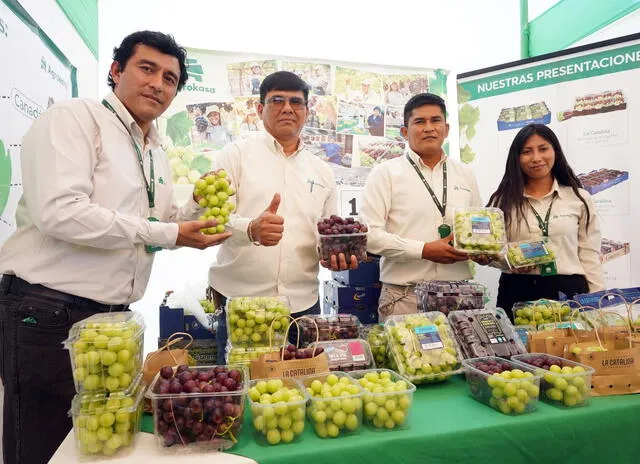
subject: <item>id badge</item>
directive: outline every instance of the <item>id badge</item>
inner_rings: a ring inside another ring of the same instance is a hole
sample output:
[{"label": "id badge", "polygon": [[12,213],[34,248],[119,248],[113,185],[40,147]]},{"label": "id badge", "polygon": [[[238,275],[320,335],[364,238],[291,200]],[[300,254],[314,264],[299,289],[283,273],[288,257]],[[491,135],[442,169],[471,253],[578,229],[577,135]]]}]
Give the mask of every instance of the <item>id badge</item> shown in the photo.
[{"label": "id badge", "polygon": [[[149,253],[154,253],[162,250],[162,247],[150,245],[145,245],[145,251]],[[151,216],[147,219],[151,222],[159,222],[158,218]]]},{"label": "id badge", "polygon": [[552,276],[557,275],[557,266],[555,261],[554,261],[550,263],[541,264],[540,267],[540,272],[541,276]]}]

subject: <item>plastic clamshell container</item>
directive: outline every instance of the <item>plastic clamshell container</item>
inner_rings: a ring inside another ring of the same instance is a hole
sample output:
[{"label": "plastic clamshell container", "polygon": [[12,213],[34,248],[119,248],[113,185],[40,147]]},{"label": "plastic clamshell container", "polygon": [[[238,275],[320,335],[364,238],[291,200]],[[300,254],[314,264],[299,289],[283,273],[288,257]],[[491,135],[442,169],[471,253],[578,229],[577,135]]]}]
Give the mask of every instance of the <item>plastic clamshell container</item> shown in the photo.
[{"label": "plastic clamshell container", "polygon": [[360,339],[351,339],[349,340],[340,340],[324,341],[311,344],[309,348],[318,347],[322,347],[327,356],[330,371],[341,371],[345,372],[364,369],[375,368],[376,366],[371,349],[367,341]]},{"label": "plastic clamshell container", "polygon": [[573,310],[569,306],[558,301],[545,299],[540,299],[535,301],[517,302],[512,309],[514,316],[514,321],[516,325],[538,325],[542,324],[568,320],[572,317],[572,313],[578,310]]},{"label": "plastic clamshell container", "polygon": [[510,268],[516,269],[550,263],[556,260],[555,253],[550,247],[548,239],[544,238],[537,240],[528,240],[516,242],[508,242],[507,249],[506,258]]},{"label": "plastic clamshell container", "polygon": [[[359,432],[362,423],[363,405],[362,397],[364,393],[358,382],[353,379],[349,374],[341,372],[328,373],[305,376],[299,379],[305,388],[310,397],[307,407],[307,416],[317,436],[321,438],[334,438]],[[349,394],[341,397],[341,392],[346,390]],[[326,383],[330,388],[322,386]]]},{"label": "plastic clamshell container", "polygon": [[141,373],[135,380],[129,391],[106,394],[85,393],[74,395],[69,413],[72,419],[76,447],[81,455],[86,456],[100,457],[125,454],[127,449],[133,445],[140,427],[140,423],[143,410],[143,400],[145,388],[141,381]]},{"label": "plastic clamshell container", "polygon": [[[476,400],[508,415],[517,415],[535,411],[539,399],[541,375],[535,373],[534,369],[523,364],[496,357],[490,356],[464,360],[463,364],[471,395]],[[492,363],[502,366],[502,370],[519,370],[517,378],[513,378],[512,373],[508,379],[501,374],[490,374],[478,368],[479,363],[487,366]]]},{"label": "plastic clamshell container", "polygon": [[315,315],[309,316],[312,320],[304,318],[297,321],[300,331],[300,345],[303,347],[307,346],[317,340],[321,341],[358,338],[360,328],[361,324],[357,316],[350,314],[334,314],[332,315]]},{"label": "plastic clamshell container", "polygon": [[[296,379],[288,378],[276,378],[270,379],[254,380],[250,382],[248,395],[252,419],[252,423],[256,439],[261,445],[273,445],[289,443],[299,441],[305,427],[306,407],[308,395],[304,387]],[[282,387],[298,391],[300,395],[299,399],[291,400],[288,391],[286,398],[281,391]],[[268,394],[271,403],[261,403],[260,398]]]},{"label": "plastic clamshell container", "polygon": [[[244,411],[244,401],[248,390],[249,378],[247,369],[242,366],[190,366],[188,370],[191,374],[216,373],[215,369],[239,370],[241,387],[235,391],[188,393],[158,393],[162,379],[159,372],[149,387],[145,396],[151,400],[154,422],[154,432],[159,446],[168,451],[170,449],[179,453],[193,449],[226,450],[235,445],[241,429]],[[216,382],[212,379],[206,382],[212,385]],[[174,376],[178,373],[174,367]]]},{"label": "plastic clamshell container", "polygon": [[452,328],[466,358],[473,358],[487,356],[496,356],[509,358],[513,355],[527,353],[526,348],[507,316],[501,308],[488,308],[483,310],[460,311],[451,312],[448,317]]},{"label": "plastic clamshell container", "polygon": [[[513,356],[512,361],[534,369],[537,374],[541,374],[541,396],[543,401],[566,408],[570,408],[588,405],[591,394],[591,380],[595,369],[589,366],[556,356],[543,353],[530,353]],[[530,363],[542,359],[549,366],[554,365],[561,369],[558,373],[542,367]],[[574,372],[577,366],[579,372]]]},{"label": "plastic clamshell container", "polygon": [[336,231],[329,233],[325,231],[321,232],[321,228],[328,224],[331,219],[342,221],[342,224],[346,226],[355,226],[356,219],[352,218],[343,219],[336,216],[329,218],[322,217],[317,220],[318,248],[319,259],[329,261],[332,255],[337,255],[343,252],[347,258],[352,255],[356,257],[358,261],[367,261],[367,238],[368,226],[362,221],[358,221],[362,227],[359,232],[349,233],[340,233]]},{"label": "plastic clamshell container", "polygon": [[497,208],[466,207],[468,208],[456,208],[454,211],[454,223],[453,227],[454,237],[454,247],[469,254],[479,254],[500,255],[504,254],[507,242],[504,218],[503,212]]},{"label": "plastic clamshell container", "polygon": [[234,347],[242,348],[259,347],[281,345],[284,340],[285,334],[290,321],[291,307],[288,298],[284,296],[262,297],[232,297],[227,299],[226,306],[226,320],[229,339]]},{"label": "plastic clamshell container", "polygon": [[418,307],[422,312],[439,311],[447,315],[449,311],[458,310],[476,309],[484,307],[485,299],[486,287],[478,283],[467,281],[423,281],[418,284],[415,290],[418,302]]},{"label": "plastic clamshell container", "polygon": [[[364,407],[364,421],[366,425],[376,430],[393,430],[409,428],[413,398],[416,387],[407,379],[388,369],[370,369],[351,372],[350,375],[359,382],[364,391],[363,399]],[[397,388],[392,391],[384,391],[390,387]]]},{"label": "plastic clamshell container", "polygon": [[246,348],[233,346],[228,340],[225,351],[225,359],[227,364],[236,365],[241,365],[250,368],[251,361],[258,358],[267,353],[279,350],[276,346],[258,347]]},{"label": "plastic clamshell container", "polygon": [[367,335],[367,343],[368,341],[377,368],[390,368],[388,337],[383,324],[377,324],[372,326]]},{"label": "plastic clamshell container", "polygon": [[538,331],[534,325],[515,325],[514,329],[516,333],[525,347],[528,352],[529,348],[529,342],[528,333]]},{"label": "plastic clamshell container", "polygon": [[409,315],[402,315],[390,316],[385,323],[385,330],[388,337],[392,365],[397,372],[415,384],[437,382],[443,381],[454,375],[462,372],[461,364],[462,354],[445,315],[439,312],[428,312]]},{"label": "plastic clamshell container", "polygon": [[138,375],[142,371],[145,323],[141,314],[133,311],[121,312],[98,313],[74,324],[69,331],[69,337],[62,343],[69,351],[76,393],[112,393],[128,390]]}]

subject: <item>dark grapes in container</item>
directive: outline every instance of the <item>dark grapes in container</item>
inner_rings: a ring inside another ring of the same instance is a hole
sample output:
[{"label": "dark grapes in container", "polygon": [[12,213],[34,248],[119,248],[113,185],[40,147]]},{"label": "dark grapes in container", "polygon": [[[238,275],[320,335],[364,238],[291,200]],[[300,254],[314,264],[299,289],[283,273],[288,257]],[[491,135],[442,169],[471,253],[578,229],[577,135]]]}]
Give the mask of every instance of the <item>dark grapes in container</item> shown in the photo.
[{"label": "dark grapes in container", "polygon": [[154,431],[160,446],[186,450],[196,448],[223,450],[230,448],[238,442],[244,411],[244,398],[248,390],[248,372],[245,367],[225,366],[192,366],[182,365],[175,368],[167,366],[162,368],[148,389],[146,396],[151,399],[154,422]]},{"label": "dark grapes in container", "polygon": [[367,235],[368,229],[367,225],[351,217],[344,219],[336,215],[333,215],[327,218],[320,218],[317,223],[317,229],[319,236],[319,240],[318,251],[320,260],[329,261],[332,255],[344,254],[347,261],[349,261],[351,255],[356,256],[359,262],[367,260]]}]

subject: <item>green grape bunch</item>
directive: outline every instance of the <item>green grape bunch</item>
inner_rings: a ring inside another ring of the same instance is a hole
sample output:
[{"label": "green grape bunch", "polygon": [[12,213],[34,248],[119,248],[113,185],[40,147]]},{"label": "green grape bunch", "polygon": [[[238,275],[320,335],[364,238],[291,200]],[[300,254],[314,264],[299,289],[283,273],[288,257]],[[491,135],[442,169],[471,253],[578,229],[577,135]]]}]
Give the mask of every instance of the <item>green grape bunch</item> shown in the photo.
[{"label": "green grape bunch", "polygon": [[231,186],[226,171],[220,170],[218,171],[209,173],[195,182],[194,191],[194,197],[197,201],[200,207],[205,208],[204,213],[198,218],[200,220],[217,219],[218,225],[201,230],[205,234],[219,234],[225,231],[224,224],[228,223],[230,214],[235,210],[235,204],[228,199],[236,193]]}]

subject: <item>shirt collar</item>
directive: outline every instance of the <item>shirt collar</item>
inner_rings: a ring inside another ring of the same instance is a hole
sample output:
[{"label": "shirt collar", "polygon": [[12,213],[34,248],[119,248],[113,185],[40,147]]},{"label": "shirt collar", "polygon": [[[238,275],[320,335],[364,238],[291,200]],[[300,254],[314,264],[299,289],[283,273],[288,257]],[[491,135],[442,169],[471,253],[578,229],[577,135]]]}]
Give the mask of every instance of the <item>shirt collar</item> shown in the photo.
[{"label": "shirt collar", "polygon": [[[284,151],[282,146],[268,131],[264,130],[263,135],[265,143],[271,152],[280,155],[285,156]],[[295,152],[286,158],[296,157],[301,151],[305,149],[306,147],[302,138],[299,138],[298,148]]]},{"label": "shirt collar", "polygon": [[[118,116],[125,122],[128,132],[137,138],[142,140],[143,136],[142,130],[138,125],[127,109],[115,94],[114,92],[109,92],[104,98],[113,108]],[[152,148],[159,147],[161,144],[160,137],[156,127],[155,123],[152,123],[145,142],[150,144]]]},{"label": "shirt collar", "polygon": [[[559,184],[558,183],[557,179],[554,178],[554,179],[551,190],[545,195],[541,198],[535,200],[541,200],[545,199],[549,197],[555,193],[557,193],[559,199],[562,195],[562,190]],[[529,195],[525,192],[524,193],[524,197],[530,199],[535,199]]]},{"label": "shirt collar", "polygon": [[[432,169],[425,164],[422,160],[419,155],[409,148],[407,147],[406,151],[413,161],[417,163],[421,168]],[[448,157],[443,150],[441,154],[441,159],[435,164],[433,169],[440,167],[445,163]]]}]

